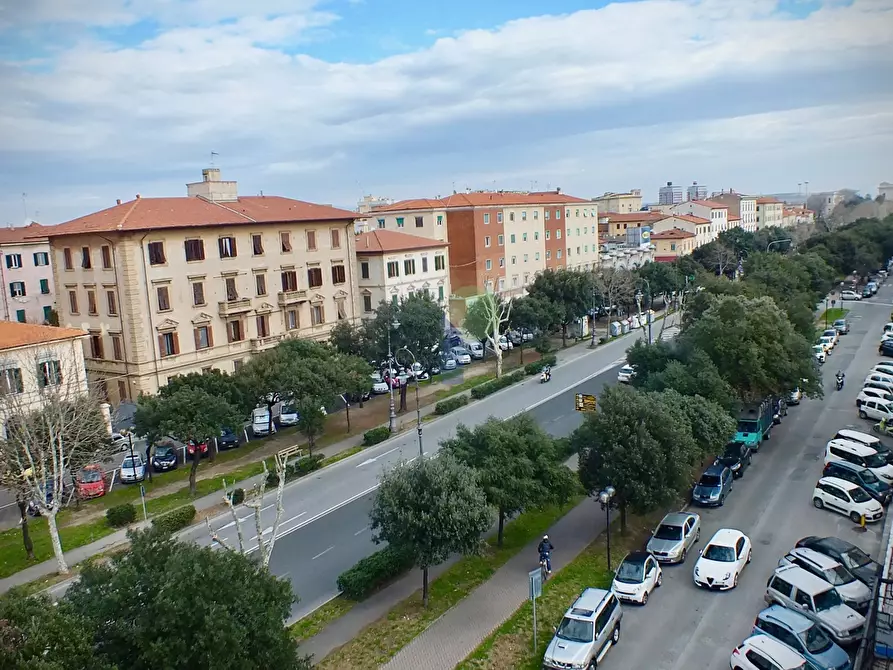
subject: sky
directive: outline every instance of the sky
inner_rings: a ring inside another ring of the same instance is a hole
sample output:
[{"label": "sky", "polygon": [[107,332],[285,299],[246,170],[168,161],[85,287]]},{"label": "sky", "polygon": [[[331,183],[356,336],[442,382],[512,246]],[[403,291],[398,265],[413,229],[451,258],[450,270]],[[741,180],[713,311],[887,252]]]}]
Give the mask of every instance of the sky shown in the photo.
[{"label": "sky", "polygon": [[390,198],[433,197],[467,189],[556,189],[582,197],[639,187],[648,202],[665,181],[752,193],[797,192],[808,181],[810,192],[848,187],[874,194],[879,182],[893,178],[893,0],[634,0],[609,4],[579,0],[452,0],[448,3],[381,0],[0,0],[0,224],[20,225],[27,217],[50,225],[114,205],[117,198],[181,195],[211,162],[246,195],[265,193],[352,208],[365,193]]}]

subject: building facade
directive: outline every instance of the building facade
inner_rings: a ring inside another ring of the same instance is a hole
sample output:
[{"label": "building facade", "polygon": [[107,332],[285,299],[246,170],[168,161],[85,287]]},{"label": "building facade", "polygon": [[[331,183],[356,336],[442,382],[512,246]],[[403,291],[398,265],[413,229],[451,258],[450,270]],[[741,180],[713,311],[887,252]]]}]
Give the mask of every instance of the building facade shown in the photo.
[{"label": "building facade", "polygon": [[707,187],[703,185],[699,185],[696,181],[690,186],[686,188],[686,201],[703,200],[707,200]]},{"label": "building facade", "polygon": [[673,207],[673,214],[688,214],[710,221],[710,238],[708,241],[714,241],[720,233],[729,229],[729,220],[728,218],[729,210],[727,205],[709,200],[698,200],[682,203]]},{"label": "building facade", "polygon": [[608,192],[601,196],[593,199],[597,206],[600,213],[608,212],[619,213],[632,213],[642,210],[643,202],[640,189],[632,189],[628,192],[624,193],[618,193]]},{"label": "building facade", "polygon": [[683,202],[683,196],[682,187],[671,182],[667,182],[665,186],[660,187],[658,204],[663,205],[675,205]]},{"label": "building facade", "polygon": [[893,184],[885,181],[879,184],[878,189],[877,196],[885,198],[885,200],[889,202],[893,202]]},{"label": "building facade", "polygon": [[655,223],[667,217],[664,213],[648,211],[639,211],[632,213],[603,213],[599,215],[599,232],[612,238],[621,238],[626,239],[627,231],[631,229],[647,227],[653,229]]},{"label": "building facade", "polygon": [[697,216],[685,214],[666,216],[665,218],[654,224],[652,231],[652,239],[655,234],[660,234],[677,230],[681,230],[693,235],[693,243],[695,249],[714,240],[711,234],[711,220]]},{"label": "building facade", "polygon": [[23,227],[0,229],[0,272],[3,290],[2,320],[36,324],[49,323],[55,304],[55,291],[49,243],[45,237],[39,237],[43,228],[40,224],[33,223]]},{"label": "building facade", "polygon": [[399,232],[384,230],[373,230],[359,235],[356,240],[356,255],[360,317],[371,318],[381,301],[396,303],[412,294],[425,293],[447,310],[450,295],[448,250],[445,242]]},{"label": "building facade", "polygon": [[728,206],[730,223],[734,217],[738,217],[740,227],[749,232],[756,232],[757,228],[757,200],[756,196],[751,196],[738,193],[730,189],[728,192],[722,191],[713,193],[709,200]]},{"label": "building facade", "polygon": [[783,226],[783,213],[784,203],[776,198],[768,197],[759,197],[756,202],[756,207],[757,229],[771,227]]},{"label": "building facade", "polygon": [[214,368],[233,373],[252,354],[271,348],[285,337],[326,338],[335,322],[357,319],[354,212],[275,196],[239,197],[235,182],[221,181],[218,169],[203,170],[203,181],[187,185],[188,197],[140,198],[46,229],[50,244],[61,324],[88,331],[84,355],[90,381],[108,385],[111,403],[134,399],[141,393],[153,394],[173,376]]},{"label": "building facade", "polygon": [[690,254],[696,247],[696,235],[690,231],[677,228],[661,232],[652,234],[651,239],[654,246],[654,262],[672,262],[678,257]]}]

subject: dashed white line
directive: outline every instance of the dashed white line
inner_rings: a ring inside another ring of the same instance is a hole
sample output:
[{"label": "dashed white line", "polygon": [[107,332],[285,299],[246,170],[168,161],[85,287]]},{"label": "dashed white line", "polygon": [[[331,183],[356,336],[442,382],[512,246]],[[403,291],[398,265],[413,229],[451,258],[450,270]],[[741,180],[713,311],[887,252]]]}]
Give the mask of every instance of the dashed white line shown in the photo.
[{"label": "dashed white line", "polygon": [[319,558],[327,553],[333,549],[334,549],[334,545],[333,545],[318,554],[311,559],[311,560],[315,560]]},{"label": "dashed white line", "polygon": [[354,536],[358,536],[368,530],[368,526],[364,526],[363,528],[358,531],[354,533]]}]

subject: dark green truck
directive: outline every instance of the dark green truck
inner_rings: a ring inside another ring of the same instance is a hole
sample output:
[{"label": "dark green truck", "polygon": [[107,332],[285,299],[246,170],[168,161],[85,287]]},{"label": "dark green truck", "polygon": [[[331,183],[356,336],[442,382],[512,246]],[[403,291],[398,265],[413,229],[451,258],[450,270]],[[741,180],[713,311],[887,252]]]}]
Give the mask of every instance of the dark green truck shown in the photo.
[{"label": "dark green truck", "polygon": [[775,416],[774,408],[775,404],[772,399],[766,399],[761,403],[745,407],[740,414],[736,433],[733,441],[745,444],[754,451],[758,451],[763,441],[769,439]]}]

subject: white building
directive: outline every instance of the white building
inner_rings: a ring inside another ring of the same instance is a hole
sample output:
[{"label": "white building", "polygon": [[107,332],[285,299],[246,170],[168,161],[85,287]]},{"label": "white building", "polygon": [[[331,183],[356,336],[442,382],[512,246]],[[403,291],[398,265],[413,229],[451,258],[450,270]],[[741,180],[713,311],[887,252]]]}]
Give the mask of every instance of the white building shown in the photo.
[{"label": "white building", "polygon": [[879,183],[878,189],[877,196],[883,196],[887,202],[893,202],[893,183],[885,182]]},{"label": "white building", "polygon": [[703,200],[707,200],[707,187],[703,185],[699,185],[696,181],[686,189],[686,201]]},{"label": "white building", "polygon": [[46,237],[39,237],[44,227],[37,223],[22,227],[0,229],[0,274],[2,278],[3,300],[0,318],[10,321],[44,324],[49,320],[55,304],[55,291],[49,242]]},{"label": "white building", "polygon": [[448,246],[444,241],[383,229],[375,229],[358,235],[356,240],[357,272],[360,297],[360,316],[370,318],[381,301],[398,302],[411,294],[426,293],[447,310],[450,295]]},{"label": "white building", "polygon": [[675,230],[681,230],[695,235],[694,244],[695,248],[702,246],[710,242],[715,238],[711,237],[711,220],[698,216],[687,214],[678,214],[669,216],[653,224],[652,232],[655,234],[663,233]]},{"label": "white building", "polygon": [[675,205],[683,202],[683,194],[681,186],[675,185],[671,182],[667,182],[666,186],[659,188],[659,205]]},{"label": "white building", "polygon": [[709,200],[698,200],[678,204],[671,209],[674,214],[687,214],[696,216],[710,221],[710,237],[709,242],[715,240],[719,234],[727,230],[729,226],[729,209],[727,205]]},{"label": "white building", "polygon": [[757,228],[778,227],[782,226],[784,222],[784,203],[776,198],[770,197],[761,197],[757,199]]}]

